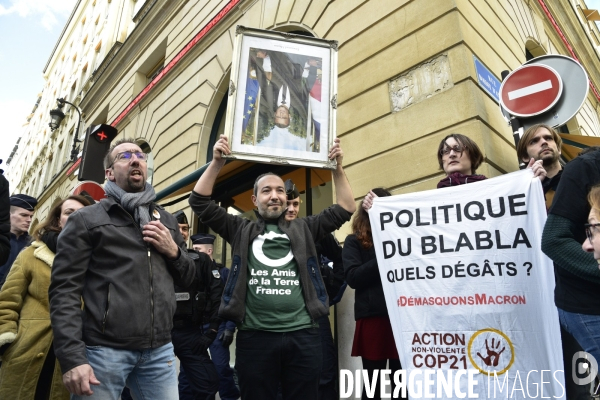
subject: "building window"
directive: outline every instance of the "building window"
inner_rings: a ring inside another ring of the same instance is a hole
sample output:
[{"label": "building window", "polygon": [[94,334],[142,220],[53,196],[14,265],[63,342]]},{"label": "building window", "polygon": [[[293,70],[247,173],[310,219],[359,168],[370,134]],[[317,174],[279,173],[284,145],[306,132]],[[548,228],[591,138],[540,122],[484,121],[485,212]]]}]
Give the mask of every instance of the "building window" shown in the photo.
[{"label": "building window", "polygon": [[163,70],[164,66],[165,58],[164,60],[164,56],[152,69],[146,76],[147,80],[147,84],[149,83]]},{"label": "building window", "polygon": [[133,89],[133,97],[137,95],[161,72],[164,67],[166,57],[167,39],[165,38],[162,42],[158,44],[152,52],[141,65],[135,75]]}]

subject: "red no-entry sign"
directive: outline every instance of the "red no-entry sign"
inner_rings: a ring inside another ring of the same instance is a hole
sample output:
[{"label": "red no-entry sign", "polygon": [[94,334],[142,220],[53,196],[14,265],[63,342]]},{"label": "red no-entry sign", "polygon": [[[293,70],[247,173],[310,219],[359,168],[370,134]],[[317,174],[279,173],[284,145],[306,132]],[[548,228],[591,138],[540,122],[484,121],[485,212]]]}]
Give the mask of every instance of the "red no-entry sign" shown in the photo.
[{"label": "red no-entry sign", "polygon": [[539,64],[524,65],[524,66],[515,70],[505,78],[500,88],[500,101],[503,107],[511,114],[518,117],[529,117],[541,114],[552,108],[560,98],[562,93],[563,87],[562,81],[558,73],[552,68],[548,66]]},{"label": "red no-entry sign", "polygon": [[85,191],[89,195],[96,201],[100,201],[101,199],[106,198],[105,192],[102,186],[95,182],[91,181],[84,181],[74,188],[71,194],[74,195],[78,195]]}]

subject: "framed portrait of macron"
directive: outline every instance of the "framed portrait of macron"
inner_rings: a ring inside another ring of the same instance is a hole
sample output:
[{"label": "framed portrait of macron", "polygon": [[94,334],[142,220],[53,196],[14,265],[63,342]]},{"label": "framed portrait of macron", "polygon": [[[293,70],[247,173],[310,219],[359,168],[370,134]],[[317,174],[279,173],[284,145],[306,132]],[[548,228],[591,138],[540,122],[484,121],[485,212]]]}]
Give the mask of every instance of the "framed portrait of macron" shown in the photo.
[{"label": "framed portrait of macron", "polygon": [[335,169],[335,162],[328,159],[329,148],[333,145],[336,131],[337,71],[337,41],[327,40],[282,32],[262,30],[237,26],[229,89],[225,132],[232,152],[229,158],[266,163],[286,164],[310,167]]}]

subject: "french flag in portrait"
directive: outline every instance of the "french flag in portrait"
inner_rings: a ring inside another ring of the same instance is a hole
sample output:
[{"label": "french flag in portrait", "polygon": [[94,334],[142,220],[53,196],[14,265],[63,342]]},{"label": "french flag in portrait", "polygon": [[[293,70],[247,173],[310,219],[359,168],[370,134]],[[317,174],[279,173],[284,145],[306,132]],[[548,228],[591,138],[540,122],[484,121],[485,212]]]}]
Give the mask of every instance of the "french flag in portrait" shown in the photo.
[{"label": "french flag in portrait", "polygon": [[316,143],[320,143],[320,128],[322,115],[321,104],[321,79],[317,78],[313,86],[310,91],[309,96],[310,105],[311,109],[312,117],[315,129],[315,137],[314,139]]}]

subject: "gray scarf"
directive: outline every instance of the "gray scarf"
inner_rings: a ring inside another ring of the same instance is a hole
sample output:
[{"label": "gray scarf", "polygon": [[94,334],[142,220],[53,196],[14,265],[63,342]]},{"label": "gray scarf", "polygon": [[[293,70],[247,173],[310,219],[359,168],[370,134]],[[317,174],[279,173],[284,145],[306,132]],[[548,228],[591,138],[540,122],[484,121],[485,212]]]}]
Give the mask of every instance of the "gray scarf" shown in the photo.
[{"label": "gray scarf", "polygon": [[141,228],[150,222],[149,206],[154,200],[156,196],[153,188],[150,184],[146,182],[144,191],[135,193],[128,193],[111,181],[105,183],[104,189],[107,195],[114,198],[123,208],[133,216],[135,221],[138,222]]}]

